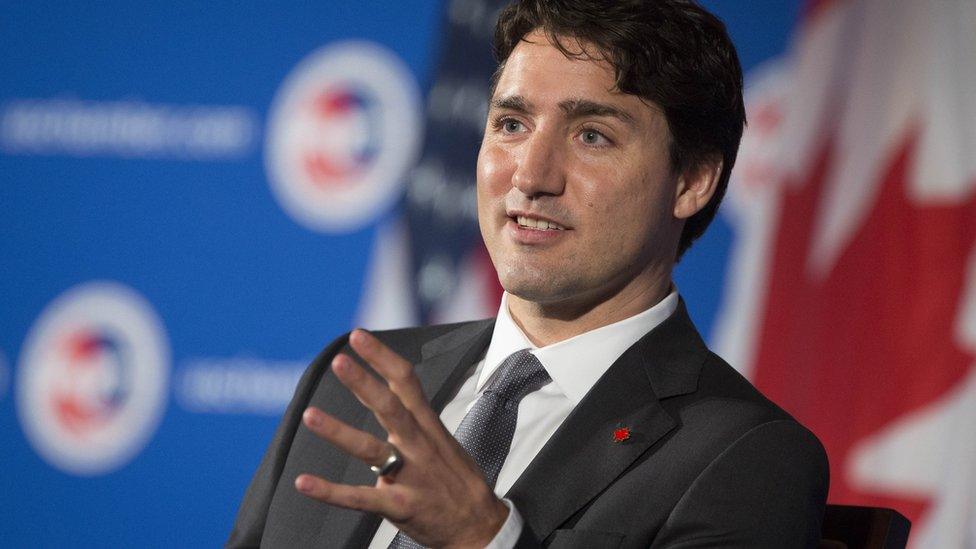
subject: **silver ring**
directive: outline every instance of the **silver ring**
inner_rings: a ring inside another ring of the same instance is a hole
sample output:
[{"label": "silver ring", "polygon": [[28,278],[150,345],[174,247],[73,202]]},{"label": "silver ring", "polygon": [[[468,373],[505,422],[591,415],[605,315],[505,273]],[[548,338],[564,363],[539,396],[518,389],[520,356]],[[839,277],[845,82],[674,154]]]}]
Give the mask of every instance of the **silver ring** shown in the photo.
[{"label": "silver ring", "polygon": [[389,443],[390,453],[383,464],[378,466],[371,466],[371,469],[377,476],[392,479],[395,475],[402,467],[404,463],[404,460],[398,449],[393,445]]}]

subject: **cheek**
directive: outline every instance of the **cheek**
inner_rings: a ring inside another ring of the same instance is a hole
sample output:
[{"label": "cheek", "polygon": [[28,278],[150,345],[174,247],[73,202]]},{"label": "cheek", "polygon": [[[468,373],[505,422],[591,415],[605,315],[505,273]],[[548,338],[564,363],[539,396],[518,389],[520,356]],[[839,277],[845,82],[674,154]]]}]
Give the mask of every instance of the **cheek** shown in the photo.
[{"label": "cheek", "polygon": [[604,163],[598,166],[585,166],[574,168],[576,183],[569,192],[575,192],[574,203],[578,205],[582,215],[590,218],[590,222],[599,225],[613,225],[627,221],[633,210],[639,208],[633,203],[644,199],[633,185],[629,184],[628,180],[616,164]]},{"label": "cheek", "polygon": [[670,214],[669,204],[672,198],[661,181],[654,180],[620,169],[607,168],[597,177],[591,177],[579,185],[578,205],[587,219],[587,225],[598,230],[587,233],[595,242],[590,244],[594,253],[612,256],[623,254],[639,254],[666,224]]},{"label": "cheek", "polygon": [[495,146],[488,144],[484,144],[479,153],[477,163],[477,171],[478,191],[479,195],[505,195],[511,186],[511,177],[514,171],[514,162],[509,154]]},{"label": "cheek", "polygon": [[476,173],[476,194],[479,225],[482,233],[483,240],[489,244],[494,240],[499,212],[503,210],[504,197],[510,188],[511,179],[507,176],[504,157],[487,145],[484,145],[478,154]]},{"label": "cheek", "polygon": [[476,189],[479,223],[483,231],[496,224],[504,208],[505,197],[512,188],[511,179],[513,171],[513,164],[509,155],[495,147],[487,144],[482,147],[478,157],[476,172]]}]

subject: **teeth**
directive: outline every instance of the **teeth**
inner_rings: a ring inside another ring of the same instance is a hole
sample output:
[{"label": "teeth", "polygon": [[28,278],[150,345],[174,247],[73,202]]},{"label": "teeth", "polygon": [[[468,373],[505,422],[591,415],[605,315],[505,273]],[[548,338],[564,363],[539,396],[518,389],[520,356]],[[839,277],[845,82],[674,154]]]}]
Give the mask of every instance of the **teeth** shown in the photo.
[{"label": "teeth", "polygon": [[517,221],[520,226],[528,228],[533,228],[539,230],[563,230],[565,228],[555,223],[544,220],[540,220],[524,216],[518,216]]}]

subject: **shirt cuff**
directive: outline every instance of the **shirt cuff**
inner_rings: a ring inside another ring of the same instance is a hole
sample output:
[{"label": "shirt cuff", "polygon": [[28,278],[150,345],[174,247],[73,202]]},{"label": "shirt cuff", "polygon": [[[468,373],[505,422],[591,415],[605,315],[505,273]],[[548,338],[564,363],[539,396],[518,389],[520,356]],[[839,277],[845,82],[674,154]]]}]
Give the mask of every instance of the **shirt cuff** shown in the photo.
[{"label": "shirt cuff", "polygon": [[515,507],[513,502],[508,499],[503,499],[504,504],[509,508],[509,513],[507,518],[501,528],[485,549],[513,549],[515,546],[522,532],[524,522],[521,516]]}]

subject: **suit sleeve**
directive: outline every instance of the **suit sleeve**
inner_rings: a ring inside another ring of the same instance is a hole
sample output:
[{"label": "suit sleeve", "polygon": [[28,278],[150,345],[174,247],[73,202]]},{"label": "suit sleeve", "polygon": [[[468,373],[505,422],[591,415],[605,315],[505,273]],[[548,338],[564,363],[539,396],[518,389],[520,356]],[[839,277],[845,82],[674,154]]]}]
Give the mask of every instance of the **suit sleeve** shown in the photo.
[{"label": "suit sleeve", "polygon": [[814,435],[793,420],[778,420],[756,426],[741,436],[705,468],[681,498],[656,538],[653,547],[684,548],[718,547],[789,548],[816,547],[819,541],[828,486],[828,465],[825,451]]},{"label": "suit sleeve", "polygon": [[311,364],[302,377],[267,450],[243,498],[232,530],[225,546],[230,548],[260,547],[269,509],[303,413],[319,381],[326,371],[332,359],[347,342],[348,333],[331,343]]}]

